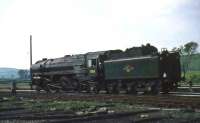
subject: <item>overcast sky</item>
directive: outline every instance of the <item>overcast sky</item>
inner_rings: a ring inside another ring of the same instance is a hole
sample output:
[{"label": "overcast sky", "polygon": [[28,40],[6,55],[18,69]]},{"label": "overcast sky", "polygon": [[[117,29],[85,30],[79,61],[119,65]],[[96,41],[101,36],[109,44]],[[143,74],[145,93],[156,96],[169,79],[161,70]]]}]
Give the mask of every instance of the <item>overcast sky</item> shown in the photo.
[{"label": "overcast sky", "polygon": [[92,51],[98,51],[114,49],[123,49],[148,43],[148,42],[160,49],[165,47],[170,49],[173,47],[178,46],[190,41],[197,41],[200,45],[200,0],[0,0],[0,55],[1,59],[0,63],[0,67],[29,68],[29,35],[33,35],[33,62],[45,57],[49,58],[60,57],[69,54],[73,54],[84,53]]}]

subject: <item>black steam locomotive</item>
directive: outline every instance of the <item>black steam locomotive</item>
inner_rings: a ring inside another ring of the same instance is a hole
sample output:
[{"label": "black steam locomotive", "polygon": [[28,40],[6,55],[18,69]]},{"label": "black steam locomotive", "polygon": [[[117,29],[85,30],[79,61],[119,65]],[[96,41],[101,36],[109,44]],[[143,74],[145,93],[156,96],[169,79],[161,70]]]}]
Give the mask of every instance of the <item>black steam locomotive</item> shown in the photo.
[{"label": "black steam locomotive", "polygon": [[154,55],[139,56],[135,56],[127,55],[125,52],[113,53],[109,51],[91,52],[85,54],[71,55],[67,55],[63,57],[59,58],[51,59],[43,59],[39,61],[32,65],[31,70],[32,80],[32,84],[37,86],[38,89],[42,89],[48,92],[67,91],[77,91],[79,92],[84,91],[89,92],[93,92],[97,93],[102,90],[106,91],[108,93],[118,93],[123,90],[128,93],[136,94],[138,91],[142,91],[146,93],[157,94],[161,91],[167,93],[172,90],[177,88],[179,80],[181,82],[181,77],[180,58],[179,53],[175,52],[169,52],[165,50],[160,53],[152,54]]}]

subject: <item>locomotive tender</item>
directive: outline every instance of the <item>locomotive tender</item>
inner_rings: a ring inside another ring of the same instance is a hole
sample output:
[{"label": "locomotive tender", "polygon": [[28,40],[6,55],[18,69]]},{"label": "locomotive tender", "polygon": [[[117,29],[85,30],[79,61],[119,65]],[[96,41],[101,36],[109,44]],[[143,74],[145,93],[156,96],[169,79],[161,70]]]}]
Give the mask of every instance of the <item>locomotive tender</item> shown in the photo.
[{"label": "locomotive tender", "polygon": [[181,80],[180,55],[176,52],[169,52],[165,50],[159,53],[153,55],[143,56],[127,56],[119,54],[115,54],[115,58],[109,55],[109,51],[91,52],[85,54],[71,55],[67,55],[63,57],[59,58],[51,59],[44,59],[39,61],[32,65],[31,70],[32,84],[37,86],[37,88],[43,89],[48,92],[54,92],[62,90],[69,91],[82,91],[93,92],[97,93],[101,90],[104,90],[108,93],[119,93],[120,90],[124,90],[128,93],[136,94],[138,91],[142,91],[146,93],[157,94],[161,91],[167,93],[172,90],[177,88],[179,80],[180,82]]}]

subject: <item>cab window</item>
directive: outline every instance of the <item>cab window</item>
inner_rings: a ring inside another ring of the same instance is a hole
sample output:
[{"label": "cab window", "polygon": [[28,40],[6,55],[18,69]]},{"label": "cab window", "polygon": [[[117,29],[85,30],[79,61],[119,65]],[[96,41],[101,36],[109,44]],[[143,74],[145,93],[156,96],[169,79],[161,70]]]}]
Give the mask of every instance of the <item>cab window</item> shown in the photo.
[{"label": "cab window", "polygon": [[91,67],[94,66],[92,67],[96,66],[96,59],[92,59],[88,60],[88,67]]}]

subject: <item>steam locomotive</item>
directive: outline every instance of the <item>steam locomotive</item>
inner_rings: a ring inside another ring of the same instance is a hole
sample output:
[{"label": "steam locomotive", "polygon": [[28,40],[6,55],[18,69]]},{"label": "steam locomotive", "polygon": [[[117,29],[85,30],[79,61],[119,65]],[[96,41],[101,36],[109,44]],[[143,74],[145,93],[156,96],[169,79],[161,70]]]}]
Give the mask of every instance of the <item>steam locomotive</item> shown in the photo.
[{"label": "steam locomotive", "polygon": [[159,53],[151,55],[143,56],[128,56],[123,53],[116,53],[111,55],[111,52],[107,51],[93,52],[89,52],[85,54],[69,55],[60,58],[50,59],[43,59],[33,64],[31,68],[31,72],[32,84],[36,86],[39,90],[42,89],[48,92],[69,91],[75,91],[80,92],[84,91],[88,92],[99,93],[99,91],[103,90],[107,93],[118,93],[121,91],[128,93],[135,94],[139,91],[146,93],[154,94],[158,94],[160,92],[167,93],[177,88],[178,83],[181,79],[180,54],[176,52],[171,52],[164,50]]}]

